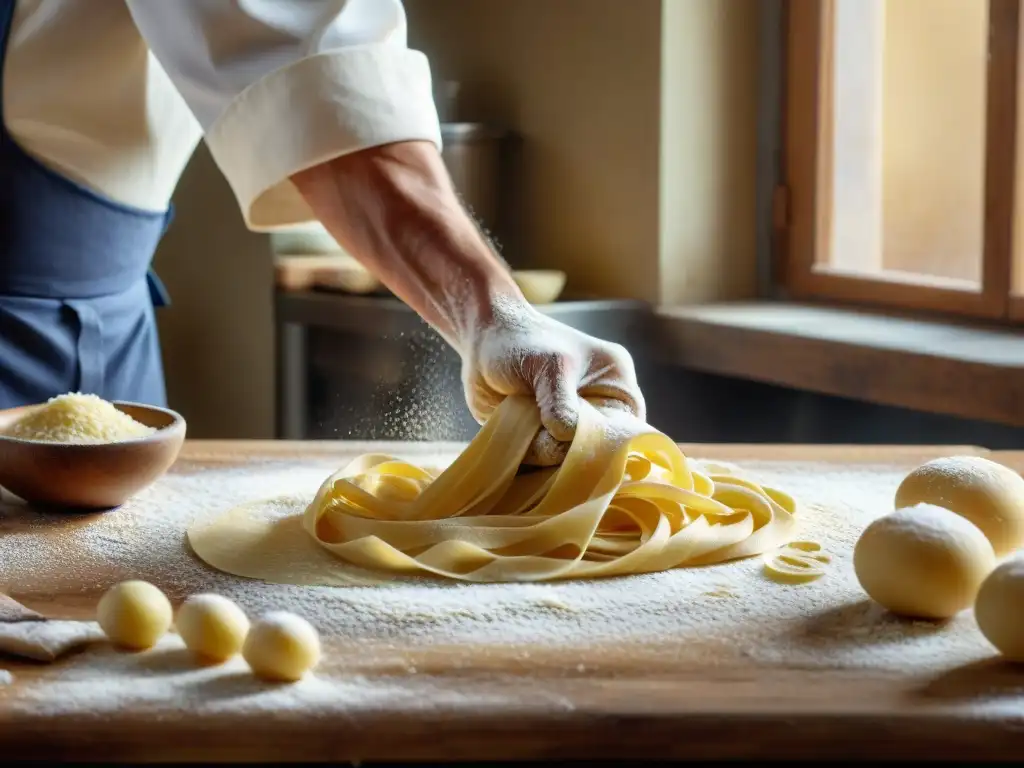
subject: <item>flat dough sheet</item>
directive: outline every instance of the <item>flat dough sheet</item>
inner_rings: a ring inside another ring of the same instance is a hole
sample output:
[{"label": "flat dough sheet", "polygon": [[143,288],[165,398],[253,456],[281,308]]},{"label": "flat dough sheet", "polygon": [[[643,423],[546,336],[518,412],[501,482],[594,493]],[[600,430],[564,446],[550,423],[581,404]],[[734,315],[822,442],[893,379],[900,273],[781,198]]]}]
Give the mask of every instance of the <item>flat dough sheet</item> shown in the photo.
[{"label": "flat dough sheet", "polygon": [[282,496],[238,506],[221,515],[193,525],[188,532],[189,543],[198,557],[219,570],[235,575],[279,584],[337,586],[360,586],[385,584],[395,581],[385,576],[375,575],[339,560],[308,534],[303,526],[303,515],[310,502],[308,497]]},{"label": "flat dough sheet", "polygon": [[562,467],[522,473],[522,461],[540,428],[539,412],[531,399],[509,396],[456,461],[442,472],[413,465],[387,455],[365,454],[327,479],[303,512],[298,499],[279,499],[246,505],[193,525],[188,534],[193,551],[205,562],[221,571],[277,583],[345,586],[383,582],[381,574],[435,576],[470,582],[520,582],[622,575],[721,562],[767,552],[791,541],[796,532],[797,503],[785,492],[761,485],[721,467],[704,468],[688,461],[671,439],[628,414],[605,414],[583,401],[577,433]]}]

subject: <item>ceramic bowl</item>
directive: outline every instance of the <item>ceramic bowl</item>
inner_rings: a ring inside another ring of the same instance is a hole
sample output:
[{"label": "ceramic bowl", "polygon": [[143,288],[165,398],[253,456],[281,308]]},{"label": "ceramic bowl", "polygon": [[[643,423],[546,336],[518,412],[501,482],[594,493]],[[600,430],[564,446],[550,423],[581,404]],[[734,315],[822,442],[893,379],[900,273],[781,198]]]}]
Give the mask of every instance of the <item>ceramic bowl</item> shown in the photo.
[{"label": "ceramic bowl", "polygon": [[113,402],[114,406],[141,423],[157,430],[143,437],[108,443],[70,444],[26,440],[2,435],[8,426],[36,406],[28,406],[0,411],[0,486],[32,505],[78,509],[107,509],[118,506],[162,476],[174,464],[185,438],[187,424],[181,415],[168,409],[126,402]]},{"label": "ceramic bowl", "polygon": [[566,283],[566,273],[558,270],[517,270],[512,273],[513,278],[527,300],[532,304],[539,305],[553,303],[561,295]]}]

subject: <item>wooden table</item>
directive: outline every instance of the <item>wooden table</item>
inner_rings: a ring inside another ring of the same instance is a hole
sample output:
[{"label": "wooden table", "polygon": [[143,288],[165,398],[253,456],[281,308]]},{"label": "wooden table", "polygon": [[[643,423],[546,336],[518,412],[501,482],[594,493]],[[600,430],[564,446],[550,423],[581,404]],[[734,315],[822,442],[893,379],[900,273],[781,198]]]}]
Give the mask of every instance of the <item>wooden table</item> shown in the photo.
[{"label": "wooden table", "polygon": [[[585,649],[562,647],[534,648],[525,656],[522,647],[467,643],[406,646],[401,640],[354,649],[325,636],[326,655],[317,676],[326,681],[345,678],[347,686],[314,710],[235,709],[201,715],[186,705],[60,717],[18,711],[12,704],[29,690],[60,675],[66,660],[48,666],[2,661],[16,675],[14,684],[0,688],[0,755],[92,759],[330,759],[334,760],[631,758],[956,757],[960,758],[1019,757],[1024,747],[1024,672],[991,659],[935,677],[886,669],[813,668],[737,660],[708,668],[681,644],[610,643]],[[934,456],[986,451],[963,447],[765,446],[682,446],[689,455],[711,455],[726,460],[826,461],[842,465],[885,462],[911,466]],[[172,472],[239,465],[251,461],[290,457],[340,461],[367,448],[347,444],[191,442]],[[71,588],[62,594],[14,596],[52,616],[87,616],[97,597]],[[381,685],[408,693],[358,707],[346,707],[344,690]],[[999,713],[972,714],[971,699],[988,691],[1004,695]],[[1019,470],[1024,469],[1024,453],[1000,452],[990,456]],[[238,681],[237,697],[250,695],[249,683]],[[171,674],[174,670],[152,669],[150,675]],[[85,650],[76,663],[89,663]]]}]

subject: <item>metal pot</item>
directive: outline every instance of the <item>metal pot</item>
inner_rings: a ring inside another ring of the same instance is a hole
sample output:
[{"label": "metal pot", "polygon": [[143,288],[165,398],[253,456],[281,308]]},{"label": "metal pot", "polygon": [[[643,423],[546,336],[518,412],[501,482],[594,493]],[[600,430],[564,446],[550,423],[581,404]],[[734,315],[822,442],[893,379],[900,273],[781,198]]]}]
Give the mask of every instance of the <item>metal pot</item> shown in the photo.
[{"label": "metal pot", "polygon": [[462,200],[484,230],[499,243],[503,242],[508,234],[506,224],[506,192],[507,182],[503,173],[504,148],[508,134],[502,129],[482,123],[454,122],[441,124],[443,147],[442,156]]},{"label": "metal pot", "polygon": [[[506,131],[486,124],[465,122],[441,123],[443,147],[442,157],[462,200],[484,230],[500,244],[505,244],[509,231],[506,208],[509,180],[503,172],[506,157],[504,150],[508,136]],[[274,252],[279,255],[303,255],[336,253],[344,251],[319,222],[314,222],[271,233],[271,241]]]}]

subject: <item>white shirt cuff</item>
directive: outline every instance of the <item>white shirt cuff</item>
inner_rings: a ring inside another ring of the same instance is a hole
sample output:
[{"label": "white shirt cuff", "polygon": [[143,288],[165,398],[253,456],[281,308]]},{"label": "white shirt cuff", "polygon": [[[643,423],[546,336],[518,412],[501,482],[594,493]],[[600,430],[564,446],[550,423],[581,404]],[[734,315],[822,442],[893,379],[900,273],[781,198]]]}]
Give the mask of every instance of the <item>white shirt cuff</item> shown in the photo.
[{"label": "white shirt cuff", "polygon": [[429,64],[422,53],[388,44],[369,44],[313,55],[270,73],[241,92],[207,131],[206,140],[213,157],[235,193],[247,226],[254,231],[268,231],[315,221],[315,216],[289,178],[293,174],[349,153],[398,141],[427,140],[441,148],[440,128],[432,94]]}]

